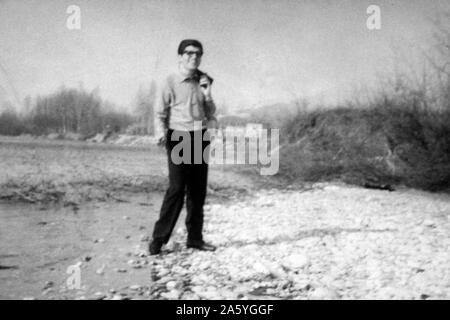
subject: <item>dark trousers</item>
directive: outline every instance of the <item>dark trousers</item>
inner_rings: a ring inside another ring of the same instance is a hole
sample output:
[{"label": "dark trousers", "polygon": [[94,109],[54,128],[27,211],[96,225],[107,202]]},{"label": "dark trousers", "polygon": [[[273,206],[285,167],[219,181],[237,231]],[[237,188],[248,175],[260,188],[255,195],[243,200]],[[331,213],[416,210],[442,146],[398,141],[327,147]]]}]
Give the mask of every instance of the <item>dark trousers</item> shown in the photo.
[{"label": "dark trousers", "polygon": [[[204,216],[203,211],[207,188],[208,164],[202,157],[200,164],[194,164],[194,131],[189,132],[189,136],[191,140],[191,156],[190,163],[183,163],[177,164],[171,156],[172,150],[181,141],[171,141],[173,130],[169,129],[167,133],[166,142],[166,147],[168,159],[169,182],[169,186],[165,194],[160,213],[159,219],[155,224],[153,232],[153,239],[164,243],[168,242],[183,207],[185,194],[186,196],[186,203],[187,215],[185,220],[188,236],[187,242],[192,243],[203,242],[202,232]],[[201,144],[202,156],[204,150],[209,144],[208,140],[202,141],[195,140]],[[202,129],[202,138],[204,133],[207,129]],[[183,151],[176,154],[183,155]]]}]

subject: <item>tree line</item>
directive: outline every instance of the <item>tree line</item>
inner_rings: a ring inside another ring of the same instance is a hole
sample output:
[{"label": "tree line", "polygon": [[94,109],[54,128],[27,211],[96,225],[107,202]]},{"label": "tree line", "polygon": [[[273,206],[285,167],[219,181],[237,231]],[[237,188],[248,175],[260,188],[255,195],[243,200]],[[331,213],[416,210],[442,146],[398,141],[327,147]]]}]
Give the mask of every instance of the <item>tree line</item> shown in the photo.
[{"label": "tree line", "polygon": [[3,103],[0,115],[0,135],[19,135],[23,134],[44,135],[55,133],[63,135],[77,133],[82,139],[105,131],[124,132],[128,129],[139,134],[153,134],[153,100],[155,89],[154,82],[148,89],[141,87],[136,96],[133,111],[126,111],[103,99],[99,96],[98,89],[89,92],[82,88],[71,88],[61,87],[54,93],[44,96],[39,95],[33,99],[29,96],[24,100],[24,107],[21,113],[8,102]]}]

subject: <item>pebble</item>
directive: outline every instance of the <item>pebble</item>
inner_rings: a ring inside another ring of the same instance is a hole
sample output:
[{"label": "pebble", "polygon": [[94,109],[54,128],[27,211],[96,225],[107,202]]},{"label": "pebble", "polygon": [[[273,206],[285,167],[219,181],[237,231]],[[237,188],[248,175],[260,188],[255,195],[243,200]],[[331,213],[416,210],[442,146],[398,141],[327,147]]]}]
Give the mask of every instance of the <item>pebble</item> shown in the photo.
[{"label": "pebble", "polygon": [[196,292],[197,295],[201,298],[211,300],[218,300],[221,298],[217,291],[213,288],[206,288],[208,289]]},{"label": "pebble", "polygon": [[426,226],[432,228],[436,227],[436,222],[430,219],[425,219],[423,223]]},{"label": "pebble", "polygon": [[99,300],[105,299],[107,296],[102,292],[97,292],[95,293],[94,294],[95,298]]},{"label": "pebble", "polygon": [[254,263],[253,268],[256,272],[265,275],[269,275],[271,273],[269,269],[266,266],[259,262],[255,262],[257,263]]},{"label": "pebble", "polygon": [[101,267],[96,270],[96,274],[103,275],[104,273],[105,267],[107,267],[103,264]]},{"label": "pebble", "polygon": [[172,300],[179,299],[181,292],[175,289],[168,292],[161,293],[161,296],[167,299]]},{"label": "pebble", "polygon": [[166,283],[172,280],[173,278],[169,276],[166,276],[161,278],[157,281],[160,283]]},{"label": "pebble", "polygon": [[315,300],[335,300],[339,298],[337,293],[333,290],[325,288],[316,288],[310,293],[309,298]]},{"label": "pebble", "polygon": [[166,284],[167,291],[168,290],[170,291],[176,288],[177,286],[177,282],[175,281],[168,281]]},{"label": "pebble", "polygon": [[44,290],[48,289],[54,286],[54,282],[52,281],[47,281],[44,286],[43,289]]},{"label": "pebble", "polygon": [[168,269],[163,269],[159,271],[158,274],[159,277],[162,278],[170,273]]},{"label": "pebble", "polygon": [[137,291],[142,290],[143,287],[140,285],[133,285],[129,287],[131,289],[129,290]]},{"label": "pebble", "polygon": [[205,261],[203,262],[197,267],[201,270],[205,270],[209,268],[210,268],[211,264],[211,262],[209,261]]},{"label": "pebble", "polygon": [[285,268],[295,269],[299,269],[303,268],[308,265],[309,261],[309,259],[304,255],[296,254],[295,254],[288,256],[283,262],[283,266],[287,267]]}]

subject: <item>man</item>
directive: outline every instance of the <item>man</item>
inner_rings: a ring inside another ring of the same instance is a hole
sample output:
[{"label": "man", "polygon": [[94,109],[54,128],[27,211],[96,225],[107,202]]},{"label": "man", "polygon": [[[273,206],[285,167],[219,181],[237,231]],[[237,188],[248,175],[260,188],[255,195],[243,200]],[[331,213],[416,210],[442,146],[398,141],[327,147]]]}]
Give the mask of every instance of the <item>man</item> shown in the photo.
[{"label": "man", "polygon": [[[156,108],[161,135],[160,143],[165,144],[168,157],[169,181],[169,187],[165,194],[160,213],[159,219],[155,224],[153,232],[153,239],[149,246],[151,256],[160,253],[162,246],[168,242],[183,206],[186,191],[186,205],[187,213],[186,220],[187,234],[187,247],[208,251],[213,251],[217,248],[205,242],[202,235],[203,223],[203,206],[205,201],[207,186],[208,164],[202,156],[200,163],[196,163],[193,159],[195,148],[201,146],[202,153],[209,144],[207,140],[194,140],[194,136],[203,138],[209,124],[216,123],[214,116],[216,108],[211,95],[212,78],[198,69],[203,53],[203,46],[198,40],[186,39],[179,44],[178,51],[179,64],[177,72],[168,76],[163,83],[160,94],[159,92]],[[180,136],[184,139],[190,139],[191,153],[191,160],[186,163],[180,163],[174,159],[173,149],[180,142],[174,139]]]}]

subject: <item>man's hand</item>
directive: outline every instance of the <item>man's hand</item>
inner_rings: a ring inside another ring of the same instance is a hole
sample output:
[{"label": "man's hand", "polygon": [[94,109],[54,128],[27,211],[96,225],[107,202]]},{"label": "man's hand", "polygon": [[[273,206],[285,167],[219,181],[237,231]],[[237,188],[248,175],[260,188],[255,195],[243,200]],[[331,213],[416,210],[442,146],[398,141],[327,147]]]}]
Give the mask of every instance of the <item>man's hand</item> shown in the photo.
[{"label": "man's hand", "polygon": [[208,76],[204,75],[202,75],[199,82],[202,92],[204,95],[206,101],[210,101],[212,100],[211,87],[212,87],[211,82]]},{"label": "man's hand", "polygon": [[166,139],[167,132],[165,129],[164,133],[159,136],[158,135],[157,141],[157,145],[160,146],[165,146],[167,138]]}]

